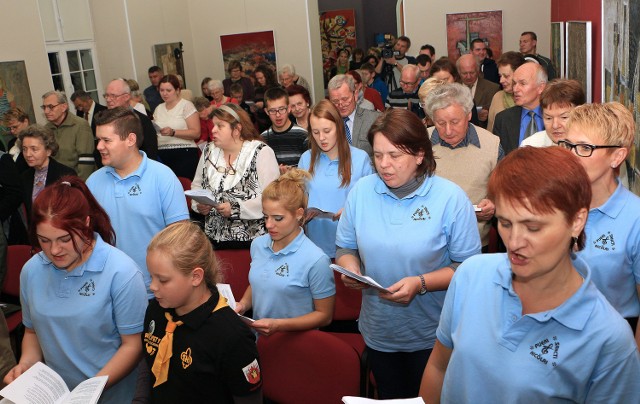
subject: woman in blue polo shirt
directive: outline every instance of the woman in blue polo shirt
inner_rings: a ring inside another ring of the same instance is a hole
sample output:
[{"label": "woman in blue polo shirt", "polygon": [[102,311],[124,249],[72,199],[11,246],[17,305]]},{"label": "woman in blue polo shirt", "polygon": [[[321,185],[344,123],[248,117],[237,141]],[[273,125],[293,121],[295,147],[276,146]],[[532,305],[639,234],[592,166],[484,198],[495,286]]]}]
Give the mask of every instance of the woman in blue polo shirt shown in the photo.
[{"label": "woman in blue polo shirt", "polygon": [[106,388],[101,397],[101,403],[122,403],[131,401],[136,383],[136,368],[142,351],[140,337],[147,300],[143,277],[135,262],[125,254],[111,245],[116,240],[108,216],[92,195],[82,180],[74,176],[67,176],[43,189],[33,203],[30,230],[34,246],[43,249],[25,264],[20,277],[22,311],[25,330],[20,361],[5,377],[4,382],[9,384],[38,361],[44,362],[59,374],[71,390],[86,379],[96,376],[109,375]]},{"label": "woman in blue polo shirt", "polygon": [[316,216],[320,213],[316,210],[307,213],[306,233],[311,240],[318,246],[331,258],[335,258],[335,238],[338,220],[341,214],[348,194],[359,179],[373,173],[370,159],[367,153],[363,150],[350,146],[346,136],[343,121],[334,105],[327,100],[322,100],[313,107],[310,113],[310,132],[312,136],[311,150],[307,151],[301,156],[298,167],[309,171],[313,178],[308,182],[309,206],[327,212],[335,213],[332,218]]},{"label": "woman in blue polo shirt", "polygon": [[236,307],[236,311],[243,313],[252,308],[255,321],[251,326],[261,334],[268,335],[278,331],[299,331],[313,329],[327,325],[331,322],[335,300],[335,285],[332,271],[329,267],[330,261],[326,254],[304,235],[301,226],[304,220],[308,197],[306,192],[305,181],[309,176],[308,172],[297,169],[291,169],[266,187],[262,195],[262,208],[266,227],[268,234],[256,238],[251,245],[251,266],[249,274],[250,285]]},{"label": "woman in blue polo shirt", "polygon": [[[336,262],[351,271],[369,276],[388,289],[392,293],[381,293],[371,289],[364,289],[359,326],[369,352],[370,363],[378,388],[379,398],[417,397],[421,375],[435,341],[435,333],[447,287],[457,265],[472,255],[480,253],[481,245],[473,206],[463,190],[451,182],[434,175],[436,165],[426,128],[416,115],[407,110],[393,109],[385,112],[375,121],[369,132],[369,141],[372,145],[377,174],[363,178],[351,190],[339,222],[336,239],[338,248]],[[364,285],[341,277],[347,287],[362,289]]]},{"label": "woman in blue polo shirt", "polygon": [[593,271],[593,282],[622,316],[626,318],[636,335],[636,341],[640,347],[640,333],[638,327],[638,318],[640,311],[640,198],[624,188],[619,177],[634,140],[635,126],[632,114],[621,103],[584,104],[571,112],[566,138],[558,142],[560,146],[572,149],[586,170],[591,183],[592,195],[589,215],[586,227],[587,241],[585,248],[578,254],[589,264]]},{"label": "woman in blue polo shirt", "polygon": [[424,374],[420,393],[427,403],[517,403],[521,402],[624,403],[637,402],[640,389],[640,358],[628,325],[592,283],[589,265],[572,252],[584,248],[585,238],[584,230],[591,198],[588,175],[571,152],[556,147],[544,148],[525,147],[512,152],[495,168],[488,185],[489,198],[495,202],[499,232],[507,247],[507,254],[486,254],[470,258],[459,267],[448,290],[437,334],[437,341]]}]

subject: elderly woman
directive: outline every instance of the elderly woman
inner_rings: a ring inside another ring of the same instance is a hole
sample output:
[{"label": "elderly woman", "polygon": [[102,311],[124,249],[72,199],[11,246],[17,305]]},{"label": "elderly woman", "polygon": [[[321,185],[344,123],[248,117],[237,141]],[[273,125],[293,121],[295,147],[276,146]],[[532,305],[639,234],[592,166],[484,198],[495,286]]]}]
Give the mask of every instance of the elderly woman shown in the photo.
[{"label": "elderly woman", "polygon": [[220,80],[210,80],[207,85],[211,96],[212,97],[211,104],[213,106],[216,108],[220,106],[225,104],[230,103],[238,104],[238,101],[235,99],[224,95],[224,86]]},{"label": "elderly woman", "polygon": [[297,85],[291,85],[286,90],[289,97],[289,104],[291,108],[291,113],[295,119],[295,124],[307,130],[309,124],[309,120],[311,100],[309,92],[304,87]]},{"label": "elderly woman", "polygon": [[503,90],[498,91],[493,97],[489,111],[487,130],[491,132],[494,124],[496,114],[508,108],[515,106],[515,103],[513,97],[513,90],[512,86],[513,82],[512,76],[516,69],[525,62],[524,56],[518,52],[509,51],[502,54],[497,63],[500,80],[500,84]]},{"label": "elderly woman", "polygon": [[57,153],[59,146],[52,131],[43,126],[35,124],[29,126],[21,132],[18,139],[22,150],[23,155],[29,168],[24,171],[21,175],[23,185],[25,205],[28,213],[30,212],[32,203],[41,191],[47,186],[52,184],[65,175],[77,175],[74,170],[58,162],[53,158]]},{"label": "elderly woman", "polygon": [[527,402],[624,403],[637,402],[640,385],[640,358],[629,327],[592,282],[596,270],[590,263],[575,256],[571,251],[584,247],[584,230],[591,198],[588,176],[576,158],[561,148],[527,148],[514,150],[498,165],[489,182],[489,195],[495,201],[500,233],[507,246],[507,254],[484,254],[470,258],[459,267],[449,287],[437,332],[437,341],[424,373],[420,393],[426,403],[514,403]]},{"label": "elderly woman", "polygon": [[436,86],[426,97],[424,110],[434,123],[434,127],[428,129],[434,155],[438,162],[436,174],[453,182],[461,187],[475,206],[477,220],[484,253],[488,250],[489,234],[495,205],[487,197],[487,184],[492,171],[504,155],[499,138],[486,130],[469,122],[473,105],[473,99],[467,86],[456,83]]},{"label": "elderly woman", "polygon": [[565,139],[559,141],[558,145],[572,150],[586,170],[590,181],[592,194],[589,206],[589,216],[587,222],[587,245],[578,255],[588,262],[593,271],[593,282],[606,297],[614,308],[629,322],[636,335],[636,340],[640,347],[640,334],[637,323],[640,312],[640,198],[624,188],[618,178],[620,167],[624,165],[634,140],[635,126],[632,114],[621,103],[607,103],[605,104],[585,104],[574,109],[571,113]]},{"label": "elderly woman", "polygon": [[421,375],[435,342],[435,333],[446,291],[455,269],[464,260],[480,252],[481,246],[472,205],[462,190],[455,184],[434,174],[436,164],[426,129],[418,117],[409,110],[391,109],[382,114],[373,124],[367,137],[372,146],[377,175],[370,175],[359,180],[349,194],[338,225],[336,240],[338,264],[355,273],[368,275],[387,288],[388,293],[366,288],[362,284],[345,277],[341,278],[347,287],[364,290],[359,326],[369,352],[370,363],[378,387],[379,399],[413,397],[418,394]]},{"label": "elderly woman", "polygon": [[424,109],[425,115],[423,122],[427,128],[433,126],[433,122],[425,109],[426,99],[429,93],[435,88],[449,82],[445,80],[432,77],[430,77],[422,83],[418,91],[418,97],[420,101],[420,107]]},{"label": "elderly woman", "polygon": [[147,108],[144,104],[144,98],[141,90],[137,81],[133,79],[125,79],[126,82],[130,89],[130,95],[131,97],[129,101],[129,105],[135,110],[141,113],[141,114],[148,115]]},{"label": "elderly woman", "polygon": [[[432,66],[430,72],[430,77],[443,80],[449,83],[462,83],[462,79],[454,63],[450,62],[447,58],[439,58]],[[477,109],[474,102],[469,121],[479,126],[480,122],[478,116]]]}]

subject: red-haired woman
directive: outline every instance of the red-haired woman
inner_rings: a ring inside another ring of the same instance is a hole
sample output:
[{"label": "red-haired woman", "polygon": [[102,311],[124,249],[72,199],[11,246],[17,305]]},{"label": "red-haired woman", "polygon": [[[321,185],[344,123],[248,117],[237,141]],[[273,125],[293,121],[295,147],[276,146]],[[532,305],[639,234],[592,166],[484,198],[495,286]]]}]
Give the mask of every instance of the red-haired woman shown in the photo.
[{"label": "red-haired woman", "polygon": [[329,100],[322,100],[313,107],[310,113],[310,132],[312,136],[311,149],[302,154],[297,167],[309,171],[313,178],[308,182],[309,200],[309,207],[317,208],[321,210],[334,213],[333,218],[315,217],[319,211],[315,210],[307,213],[307,236],[331,258],[335,258],[336,247],[335,243],[337,224],[348,194],[359,179],[373,173],[373,169],[369,156],[365,151],[349,145],[346,136],[343,121],[335,106]]},{"label": "red-haired woman", "polygon": [[70,390],[89,377],[108,375],[107,390],[102,394],[101,403],[117,403],[130,402],[136,385],[136,377],[132,371],[138,363],[142,349],[140,336],[147,302],[145,285],[140,271],[133,260],[110,244],[115,244],[115,235],[106,212],[102,209],[81,179],[68,175],[56,183],[42,190],[33,203],[30,228],[33,245],[43,250],[25,264],[21,274],[21,299],[24,325],[26,329],[22,345],[22,354],[18,364],[7,375],[3,381],[10,383],[37,362],[42,361],[61,375]]}]

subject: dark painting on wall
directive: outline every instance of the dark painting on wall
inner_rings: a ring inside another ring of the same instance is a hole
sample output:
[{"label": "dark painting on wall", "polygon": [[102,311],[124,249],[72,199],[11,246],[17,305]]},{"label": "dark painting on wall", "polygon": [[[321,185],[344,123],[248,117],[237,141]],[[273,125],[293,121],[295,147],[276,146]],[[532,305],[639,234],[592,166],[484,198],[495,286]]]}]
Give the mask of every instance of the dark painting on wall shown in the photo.
[{"label": "dark painting on wall", "polygon": [[555,70],[560,77],[565,77],[565,27],[564,22],[551,22],[551,53],[550,57]]},{"label": "dark painting on wall", "polygon": [[483,12],[477,12],[450,14],[446,14],[447,38],[447,49],[449,59],[454,62],[463,54],[469,53],[471,43],[474,39],[481,38],[485,43],[486,47],[492,49],[494,61],[498,59],[502,52],[502,46],[503,42],[502,33],[502,11],[485,11]]},{"label": "dark painting on wall", "polygon": [[250,77],[258,64],[265,64],[270,65],[275,72],[276,68],[276,55],[274,35],[274,31],[257,32],[233,34],[220,36],[224,67],[226,77],[229,77],[227,66],[231,60],[236,60],[240,62],[245,76]]},{"label": "dark painting on wall", "polygon": [[24,61],[11,61],[7,62],[0,62],[0,132],[4,135],[9,135],[9,129],[3,126],[3,117],[5,112],[14,107],[20,107],[27,113],[31,122],[35,123],[35,115],[32,101],[30,88],[26,70],[26,66]]},{"label": "dark painting on wall", "polygon": [[568,21],[566,27],[566,77],[570,79],[575,79],[581,83],[586,95],[586,100],[589,104],[592,100],[591,76],[592,56],[591,51],[592,47],[591,22],[585,21]]}]

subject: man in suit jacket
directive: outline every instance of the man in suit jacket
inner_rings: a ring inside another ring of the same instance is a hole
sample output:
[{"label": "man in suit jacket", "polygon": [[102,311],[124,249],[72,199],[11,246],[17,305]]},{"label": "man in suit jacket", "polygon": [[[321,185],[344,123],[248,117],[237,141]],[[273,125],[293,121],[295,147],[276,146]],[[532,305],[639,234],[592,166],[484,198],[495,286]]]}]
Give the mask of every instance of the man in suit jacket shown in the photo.
[{"label": "man in suit jacket", "polygon": [[92,132],[95,138],[96,128],[94,120],[94,115],[98,112],[107,109],[107,107],[103,105],[94,102],[89,93],[83,90],[76,90],[71,96],[71,100],[75,107],[77,116],[84,118],[88,121],[91,127]]},{"label": "man in suit jacket", "polygon": [[532,118],[529,112],[533,112],[533,118],[535,122],[534,132],[544,129],[544,125],[540,103],[540,96],[546,85],[547,81],[547,77],[545,69],[535,62],[528,62],[517,68],[513,75],[513,86],[515,106],[502,111],[496,115],[493,133],[500,137],[503,150],[507,154],[518,147],[527,135],[526,130]]},{"label": "man in suit jacket", "polygon": [[373,151],[371,146],[368,141],[367,136],[369,129],[381,113],[375,111],[367,110],[357,107],[357,96],[354,78],[349,75],[340,74],[333,77],[328,84],[329,99],[334,105],[340,114],[344,121],[348,139],[350,144],[367,152],[373,161]]},{"label": "man in suit jacket", "polygon": [[463,83],[470,88],[478,113],[479,126],[486,128],[488,119],[489,108],[491,104],[493,97],[500,89],[499,85],[489,81],[479,76],[480,71],[478,62],[474,55],[467,54],[460,57],[456,62],[459,74],[461,75]]},{"label": "man in suit jacket", "polygon": [[495,61],[487,57],[487,48],[485,43],[483,39],[477,38],[472,41],[471,46],[471,53],[474,55],[480,66],[481,76],[485,79],[500,85],[498,67]]}]

